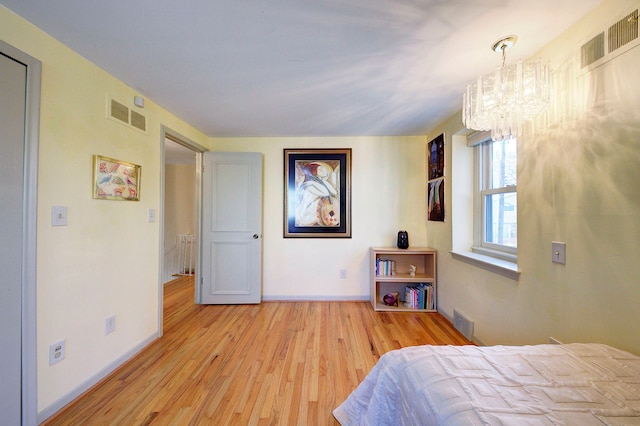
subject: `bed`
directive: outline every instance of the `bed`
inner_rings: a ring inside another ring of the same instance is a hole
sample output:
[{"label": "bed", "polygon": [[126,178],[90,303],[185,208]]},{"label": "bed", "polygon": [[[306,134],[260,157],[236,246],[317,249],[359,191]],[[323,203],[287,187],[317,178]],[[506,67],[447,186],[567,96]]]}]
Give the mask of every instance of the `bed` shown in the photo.
[{"label": "bed", "polygon": [[640,425],[640,357],[602,344],[574,344],[561,345],[509,346],[413,346],[385,353],[363,381],[333,413],[342,426],[354,425],[549,425],[553,424],[582,425],[612,425],[629,424]]}]

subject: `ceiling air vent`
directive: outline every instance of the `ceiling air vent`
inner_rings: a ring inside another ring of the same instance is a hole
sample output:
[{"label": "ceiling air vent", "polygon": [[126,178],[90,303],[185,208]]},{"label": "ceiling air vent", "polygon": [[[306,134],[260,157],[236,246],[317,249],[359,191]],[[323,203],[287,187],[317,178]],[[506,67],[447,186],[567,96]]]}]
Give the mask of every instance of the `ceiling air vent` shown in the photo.
[{"label": "ceiling air vent", "polygon": [[608,51],[610,53],[632,41],[638,38],[638,11],[637,9],[625,17],[617,22],[608,29]]},{"label": "ceiling air vent", "polygon": [[131,110],[131,125],[136,128],[142,131],[146,131],[146,117],[143,115],[135,111]]},{"label": "ceiling air vent", "polygon": [[581,51],[581,67],[583,68],[595,62],[600,59],[604,56],[604,42],[605,38],[604,35],[604,31],[594,37],[583,45],[582,44]]},{"label": "ceiling air vent", "polygon": [[112,99],[111,98],[110,107],[110,116],[125,123],[129,124],[129,108],[124,105]]}]

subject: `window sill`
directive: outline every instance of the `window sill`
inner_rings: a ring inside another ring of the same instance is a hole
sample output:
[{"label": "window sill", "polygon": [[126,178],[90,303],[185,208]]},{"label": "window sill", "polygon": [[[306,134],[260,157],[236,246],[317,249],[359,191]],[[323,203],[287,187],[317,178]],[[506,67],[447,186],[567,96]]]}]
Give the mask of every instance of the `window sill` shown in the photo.
[{"label": "window sill", "polygon": [[472,252],[450,251],[451,255],[455,259],[472,265],[517,281],[519,280],[520,272],[515,262],[499,259],[489,256]]}]

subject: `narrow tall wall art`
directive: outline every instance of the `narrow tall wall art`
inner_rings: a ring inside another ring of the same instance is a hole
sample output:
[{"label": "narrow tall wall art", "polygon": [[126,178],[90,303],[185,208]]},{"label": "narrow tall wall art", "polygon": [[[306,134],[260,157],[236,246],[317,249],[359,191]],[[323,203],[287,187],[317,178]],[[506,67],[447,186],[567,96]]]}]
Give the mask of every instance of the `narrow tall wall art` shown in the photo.
[{"label": "narrow tall wall art", "polygon": [[431,221],[445,221],[445,135],[443,133],[427,143],[427,182],[427,219]]}]

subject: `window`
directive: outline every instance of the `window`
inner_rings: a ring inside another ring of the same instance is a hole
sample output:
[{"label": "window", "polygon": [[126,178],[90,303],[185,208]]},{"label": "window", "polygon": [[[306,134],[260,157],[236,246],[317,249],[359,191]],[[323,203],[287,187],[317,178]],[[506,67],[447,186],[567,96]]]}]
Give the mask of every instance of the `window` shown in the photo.
[{"label": "window", "polygon": [[478,189],[476,193],[475,224],[475,238],[473,251],[511,261],[516,261],[517,247],[517,147],[516,138],[507,140],[495,141],[488,140],[477,146],[477,167]]}]

